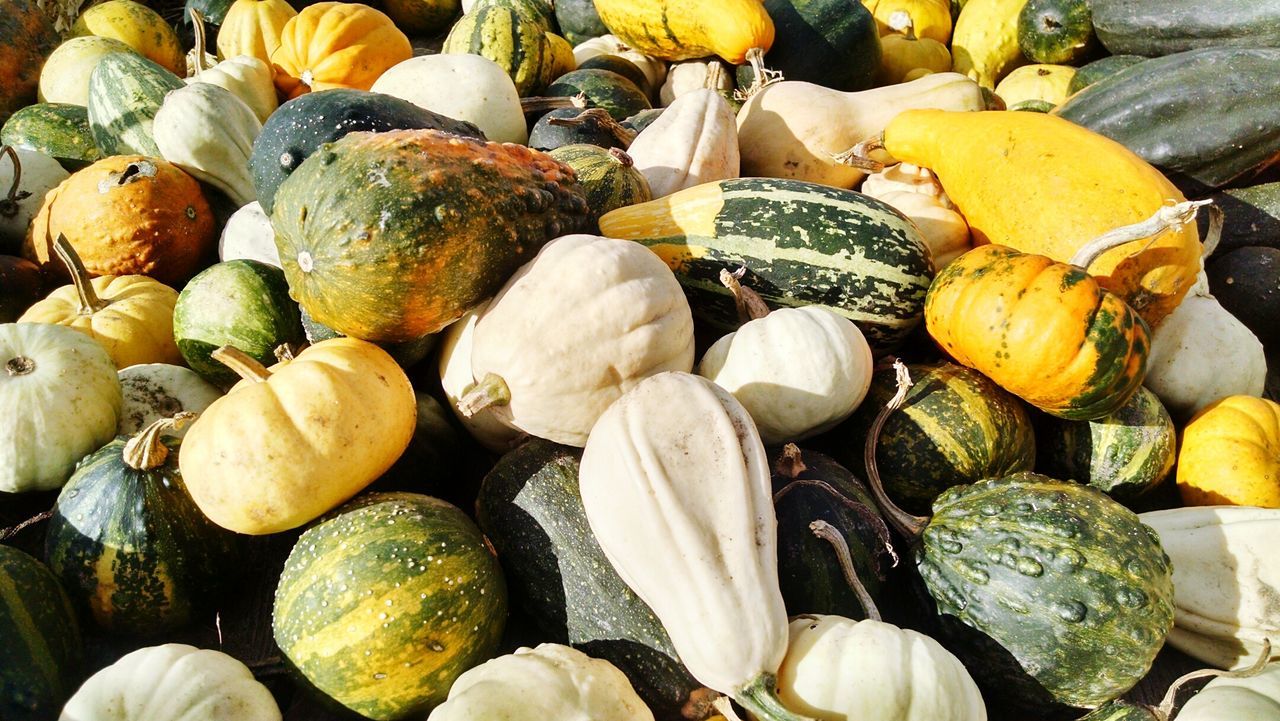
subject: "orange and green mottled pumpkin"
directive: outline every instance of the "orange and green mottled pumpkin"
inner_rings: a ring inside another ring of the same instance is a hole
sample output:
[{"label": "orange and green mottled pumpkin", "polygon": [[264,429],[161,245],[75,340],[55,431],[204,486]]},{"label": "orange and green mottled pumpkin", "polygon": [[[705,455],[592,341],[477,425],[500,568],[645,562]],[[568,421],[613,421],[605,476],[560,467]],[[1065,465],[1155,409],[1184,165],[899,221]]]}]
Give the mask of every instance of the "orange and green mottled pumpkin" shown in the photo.
[{"label": "orange and green mottled pumpkin", "polygon": [[377,78],[388,68],[412,57],[412,48],[408,39],[384,13],[361,3],[323,2],[308,7],[284,24],[278,46],[271,54],[277,88],[286,98],[294,98],[309,91],[336,88],[369,89]]},{"label": "orange and green mottled pumpkin", "polygon": [[979,371],[1010,392],[1051,415],[1074,420],[1092,420],[1115,412],[1136,392],[1145,375],[1151,335],[1146,324],[1133,309],[1080,268],[998,245],[985,245],[961,256],[936,276],[926,296],[925,317],[929,333],[956,361]]},{"label": "orange and green mottled pumpkin", "polygon": [[41,68],[45,60],[62,41],[52,22],[35,0],[4,0],[0,5],[0,79],[0,124],[12,113],[35,101]]}]

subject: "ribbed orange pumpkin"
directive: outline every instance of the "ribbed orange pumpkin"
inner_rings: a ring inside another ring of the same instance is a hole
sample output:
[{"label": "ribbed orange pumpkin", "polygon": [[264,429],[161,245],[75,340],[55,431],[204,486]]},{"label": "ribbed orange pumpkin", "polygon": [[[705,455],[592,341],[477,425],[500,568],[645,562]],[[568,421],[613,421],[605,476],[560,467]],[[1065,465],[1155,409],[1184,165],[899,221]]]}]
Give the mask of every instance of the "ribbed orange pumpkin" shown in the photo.
[{"label": "ribbed orange pumpkin", "polygon": [[217,35],[217,50],[220,59],[228,59],[241,55],[248,55],[259,58],[270,67],[272,53],[278,48],[284,27],[298,12],[285,0],[235,0],[227,11]]},{"label": "ribbed orange pumpkin", "polygon": [[369,89],[377,78],[388,68],[412,57],[412,48],[408,39],[385,14],[369,6],[357,3],[324,2],[308,7],[285,24],[278,46],[271,56],[277,88],[290,99],[310,91],[337,88]]},{"label": "ribbed orange pumpkin", "polygon": [[134,155],[107,157],[79,171],[48,193],[31,225],[23,249],[23,255],[41,265],[50,278],[70,278],[52,250],[58,234],[65,234],[91,275],[146,275],[172,287],[181,287],[199,267],[216,240],[215,219],[197,181],[172,164],[161,159]]}]

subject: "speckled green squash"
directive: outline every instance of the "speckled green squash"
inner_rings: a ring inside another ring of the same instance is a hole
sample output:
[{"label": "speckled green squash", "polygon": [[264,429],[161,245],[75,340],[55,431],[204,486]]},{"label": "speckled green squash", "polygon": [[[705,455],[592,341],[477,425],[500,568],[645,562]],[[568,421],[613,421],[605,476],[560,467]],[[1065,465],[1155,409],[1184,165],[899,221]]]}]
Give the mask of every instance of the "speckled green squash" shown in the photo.
[{"label": "speckled green squash", "polygon": [[1122,701],[1113,701],[1101,706],[1082,717],[1077,721],[1165,721],[1145,708]]},{"label": "speckled green squash", "polygon": [[599,225],[604,236],[640,241],[668,262],[687,293],[696,319],[720,330],[735,330],[740,323],[732,294],[719,280],[720,270],[746,268],[741,284],[751,287],[772,307],[821,305],[854,321],[877,354],[893,349],[921,322],[925,297],[934,273],[930,252],[916,226],[890,205],[857,192],[802,181],[764,178],[741,178],[701,184],[646,203],[625,207],[602,216]]},{"label": "speckled green squash", "polygon": [[[1035,434],[1025,404],[977,371],[950,362],[930,364],[907,365],[913,383],[900,409],[888,416],[878,442],[876,460],[883,485],[895,503],[912,513],[927,513],[935,498],[949,487],[1034,469],[1036,455]],[[839,458],[850,467],[862,468],[865,439],[876,416],[896,391],[895,372],[889,367],[875,373],[867,396],[853,416],[831,433]]]},{"label": "speckled green squash", "polygon": [[273,612],[274,639],[286,658],[316,688],[338,704],[373,721],[426,717],[426,712],[443,701],[456,677],[496,653],[507,615],[507,591],[500,567],[475,524],[458,508],[433,497],[410,493],[376,493],[359,496],[302,533],[287,559],[276,590]]},{"label": "speckled green squash", "polygon": [[1048,703],[1089,709],[1121,696],[1145,676],[1173,623],[1173,592],[1170,562],[1155,533],[1133,513],[1094,488],[1030,473],[1022,473],[950,489],[940,496],[917,549],[917,567],[942,619],[942,633],[967,667],[983,670],[974,676],[989,697],[1012,705],[1037,707]]},{"label": "speckled green squash", "polygon": [[1168,413],[1155,394],[1141,386],[1138,391],[1115,413],[1093,421],[1070,421],[1046,415],[1038,417],[1036,435],[1039,451],[1038,470],[1053,477],[1089,484],[1122,501],[1130,501],[1148,492],[1164,480],[1173,468],[1176,456],[1176,429]]},{"label": "speckled green squash", "polygon": [[574,169],[579,184],[583,187],[590,210],[591,222],[595,224],[600,216],[615,209],[651,200],[652,194],[646,177],[634,167],[632,159],[623,150],[615,148],[607,149],[591,144],[574,144],[553,149],[549,155]]},{"label": "speckled green squash", "polygon": [[73,172],[101,158],[101,154],[93,140],[88,121],[87,108],[79,105],[60,103],[36,103],[21,109],[10,116],[0,131],[0,143],[38,151],[54,157],[68,170]]},{"label": "speckled green squash", "polygon": [[135,154],[159,157],[160,152],[153,138],[152,124],[167,92],[185,87],[183,80],[151,60],[130,51],[105,54],[90,74],[87,114],[92,136],[103,156]]},{"label": "speckled green squash", "polygon": [[540,439],[532,439],[504,455],[483,480],[476,503],[478,523],[495,546],[510,583],[513,603],[521,605],[549,641],[569,644],[590,655],[611,662],[622,671],[659,720],[672,721],[700,719],[709,715],[715,693],[703,688],[681,664],[661,623],[615,572],[591,532],[577,486],[581,451]]},{"label": "speckled green squash", "polygon": [[73,608],[57,579],[43,563],[17,548],[0,544],[0,717],[6,721],[48,721],[56,719],[63,703],[75,689],[78,682],[83,649],[79,628]]},{"label": "speckled green squash", "polygon": [[643,90],[630,80],[619,73],[597,68],[573,70],[555,79],[547,88],[545,94],[549,96],[573,97],[581,94],[585,97],[588,107],[598,107],[607,111],[616,120],[620,121],[651,106]]},{"label": "speckled green squash", "polygon": [[114,633],[150,636],[181,628],[195,619],[198,611],[208,609],[234,574],[240,551],[238,536],[209,521],[191,499],[178,468],[179,439],[171,438],[163,440],[168,456],[151,470],[136,469],[127,464],[123,453],[129,437],[121,436],[82,461],[58,497],[46,536],[46,558],[76,605],[87,611],[97,626]]}]

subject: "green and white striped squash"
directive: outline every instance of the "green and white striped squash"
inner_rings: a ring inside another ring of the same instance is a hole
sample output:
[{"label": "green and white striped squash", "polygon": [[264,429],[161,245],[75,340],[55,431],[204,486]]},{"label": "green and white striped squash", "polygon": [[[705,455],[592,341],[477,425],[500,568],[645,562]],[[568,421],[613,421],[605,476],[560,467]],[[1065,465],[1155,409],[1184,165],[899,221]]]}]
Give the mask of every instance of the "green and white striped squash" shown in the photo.
[{"label": "green and white striped squash", "polygon": [[95,66],[90,78],[88,105],[88,120],[94,140],[103,156],[135,154],[156,157],[161,155],[153,137],[152,124],[167,92],[185,87],[183,79],[137,53],[109,53]]},{"label": "green and white striped squash", "polygon": [[443,44],[441,53],[468,53],[482,56],[494,61],[506,71],[513,81],[520,96],[525,97],[541,93],[555,77],[557,71],[554,52],[545,18],[515,4],[486,3],[466,14],[454,24]]},{"label": "green and white striped squash", "polygon": [[574,169],[578,183],[584,189],[593,222],[605,213],[624,207],[651,200],[650,187],[644,175],[634,167],[631,157],[624,151],[618,148],[607,149],[591,144],[580,143],[563,146],[549,151],[549,155]]}]

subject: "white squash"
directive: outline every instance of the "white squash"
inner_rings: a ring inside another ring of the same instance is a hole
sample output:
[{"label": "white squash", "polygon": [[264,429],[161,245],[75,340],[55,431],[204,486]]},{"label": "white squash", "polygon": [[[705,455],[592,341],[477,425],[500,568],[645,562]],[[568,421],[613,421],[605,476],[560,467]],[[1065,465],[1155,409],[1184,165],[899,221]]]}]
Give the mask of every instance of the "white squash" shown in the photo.
[{"label": "white squash", "polygon": [[167,93],[161,107],[156,113],[153,125],[154,138],[162,156],[195,177],[220,189],[239,207],[255,201],[256,194],[249,168],[249,160],[254,142],[263,127],[252,109],[229,90],[209,83],[197,82]]},{"label": "white squash", "polygon": [[93,35],[70,37],[57,46],[49,55],[40,69],[39,84],[37,98],[39,102],[62,103],[84,106],[88,105],[89,79],[94,68],[106,55],[114,52],[137,53],[132,47],[118,39]]},{"label": "white squash", "polygon": [[372,91],[394,96],[453,119],[473,123],[493,142],[525,143],[528,139],[527,125],[515,84],[505,70],[495,62],[478,54],[438,54],[413,57],[389,68],[373,83]]},{"label": "white squash", "polygon": [[[189,368],[161,363],[149,363],[126,367],[118,372],[123,398],[116,433],[133,436],[157,420],[171,417],[182,411],[200,413],[222,395],[221,391]],[[188,429],[185,425],[179,428],[167,431],[167,435],[182,438]]]},{"label": "white squash", "polygon": [[123,397],[115,365],[103,346],[91,336],[66,326],[43,323],[0,323],[0,418],[5,419],[6,437],[0,444],[0,493],[58,489],[67,481],[76,463],[114,438]]},{"label": "white squash", "polygon": [[252,673],[243,663],[219,651],[171,643],[133,651],[90,677],[66,704],[58,721],[280,721],[282,716],[270,691],[253,677]]},{"label": "white squash", "polygon": [[505,453],[526,437],[524,433],[501,422],[493,413],[484,412],[468,416],[459,409],[459,402],[463,395],[475,385],[475,379],[472,374],[472,348],[475,326],[486,305],[482,305],[464,315],[444,330],[438,362],[438,368],[442,388],[451,410],[471,436],[485,448],[496,453]]},{"label": "white squash", "polygon": [[725,99],[711,89],[699,89],[680,97],[648,126],[638,134],[627,150],[636,167],[648,181],[654,200],[683,189],[708,182],[739,177],[740,163],[738,136],[734,113]]},{"label": "white squash", "polygon": [[[39,210],[47,193],[71,175],[53,158],[43,153],[33,150],[2,146],[3,150],[0,154],[0,252],[16,255],[24,240],[31,222]],[[20,169],[15,182],[15,163]]]},{"label": "white squash", "polygon": [[776,698],[775,679],[787,648],[787,618],[777,578],[776,528],[769,465],[762,442],[748,413],[731,394],[704,378],[681,372],[666,372],[644,379],[607,409],[592,430],[582,457],[579,481],[586,517],[605,555],[626,584],[650,607],[670,636],[674,648],[694,678],[710,688],[726,694],[768,721],[793,721],[800,717],[787,711]]},{"label": "white squash", "polygon": [[693,316],[681,287],[668,266],[653,252],[635,242],[588,235],[569,235],[552,240],[512,276],[478,318],[471,352],[472,374],[479,386],[462,401],[463,412],[469,412],[471,398],[506,424],[529,434],[567,445],[582,446],[597,419],[611,403],[642,379],[666,371],[691,371],[694,358]]},{"label": "white squash", "polygon": [[779,695],[788,707],[822,721],[984,721],[987,717],[983,701],[975,682],[961,662],[935,640],[920,633],[875,620],[856,621],[835,615],[800,616],[790,623],[788,652],[778,675]]},{"label": "white squash", "polygon": [[1212,680],[1196,695],[1189,699],[1176,716],[1177,721],[1275,721],[1280,718],[1280,663],[1270,663],[1256,676],[1235,678],[1219,677]]},{"label": "white squash", "polygon": [[[669,106],[679,97],[699,89],[708,88],[730,92],[734,89],[733,70],[719,59],[709,58],[673,63],[668,69],[667,76],[659,91],[660,106]],[[716,74],[715,87],[708,85],[712,74]]]},{"label": "white squash", "polygon": [[575,46],[573,50],[576,65],[581,66],[583,62],[593,57],[609,54],[622,57],[637,65],[646,77],[651,88],[658,89],[663,85],[668,72],[667,64],[663,60],[649,56],[632,49],[611,33],[602,36],[591,38]]},{"label": "white squash", "polygon": [[1262,344],[1252,332],[1229,312],[1209,293],[1207,279],[1201,270],[1195,285],[1179,305],[1153,331],[1144,384],[1158,396],[1175,420],[1186,420],[1211,403],[1231,395],[1262,396],[1266,378],[1266,356]]},{"label": "white squash", "polygon": [[970,230],[966,220],[955,208],[932,172],[927,169],[905,163],[899,163],[867,176],[861,187],[862,193],[886,202],[914,222],[931,250],[936,270],[940,270],[973,247]]},{"label": "white squash", "polygon": [[432,711],[428,721],[493,721],[525,719],[542,719],[558,721],[653,721],[653,715],[636,693],[627,677],[608,661],[596,659],[565,645],[544,643],[535,648],[521,647],[513,653],[490,660],[463,673],[450,688],[447,701]]},{"label": "white squash", "polygon": [[867,175],[860,187],[860,192],[878,198],[893,192],[912,192],[936,198],[939,204],[947,208],[955,208],[936,176],[928,169],[908,163],[896,163],[887,166],[880,171]]},{"label": "white squash", "polygon": [[1259,655],[1266,639],[1270,639],[1273,659],[1280,657],[1280,616],[1276,612],[1276,600],[1280,598],[1280,559],[1273,550],[1280,535],[1280,510],[1237,506],[1199,506],[1141,513],[1140,519],[1155,530],[1172,562],[1175,610],[1174,627],[1167,639],[1168,644],[1203,662],[1219,668],[1232,669],[1250,665]]},{"label": "white squash", "polygon": [[852,414],[865,397],[872,379],[873,357],[865,337],[851,321],[821,306],[779,309],[742,325],[738,330],[719,339],[707,350],[696,371],[734,395],[754,420],[763,442],[768,445],[801,440],[829,429]]},{"label": "white squash", "polygon": [[218,254],[221,261],[237,259],[251,259],[281,268],[278,249],[275,243],[275,233],[269,218],[262,209],[257,200],[242,206],[229,217],[221,233],[218,246]]},{"label": "white squash", "polygon": [[226,89],[245,103],[254,113],[260,123],[264,123],[269,116],[279,106],[271,67],[260,59],[249,55],[240,55],[220,62],[185,80],[188,84],[200,82],[215,85]]}]

